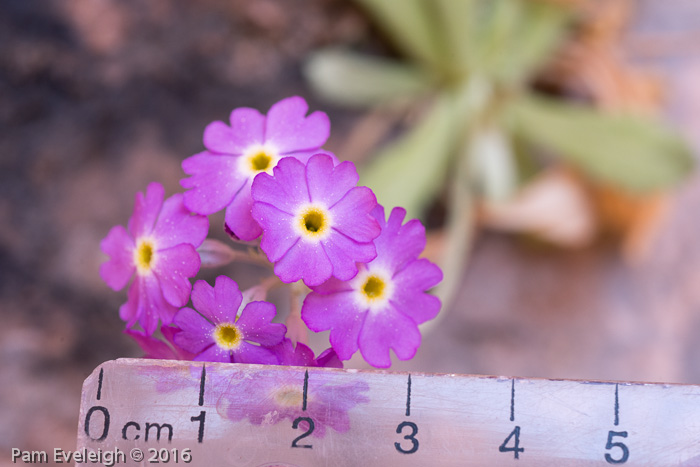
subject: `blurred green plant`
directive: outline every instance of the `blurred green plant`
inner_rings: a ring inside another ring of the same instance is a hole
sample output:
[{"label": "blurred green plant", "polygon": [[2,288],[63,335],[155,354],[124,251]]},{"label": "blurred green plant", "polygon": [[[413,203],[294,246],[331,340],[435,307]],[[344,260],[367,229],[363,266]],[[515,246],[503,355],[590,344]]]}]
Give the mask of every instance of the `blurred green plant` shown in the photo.
[{"label": "blurred green plant", "polygon": [[392,106],[426,109],[418,122],[374,156],[362,173],[362,183],[372,187],[384,207],[405,206],[410,217],[422,217],[437,195],[447,193],[446,237],[442,265],[446,277],[438,293],[447,303],[455,291],[471,240],[474,197],[505,201],[526,179],[525,166],[537,166],[535,154],[521,152],[519,147],[541,148],[551,159],[559,159],[592,179],[637,192],[665,189],[678,183],[693,167],[693,158],[687,146],[674,132],[654,120],[634,115],[607,115],[592,108],[537,94],[529,84],[571,30],[576,10],[567,2],[534,0],[357,0],[383,30],[406,61],[365,55],[348,50],[326,49],[313,54],[304,70],[313,87],[326,99],[346,105],[369,107]]}]

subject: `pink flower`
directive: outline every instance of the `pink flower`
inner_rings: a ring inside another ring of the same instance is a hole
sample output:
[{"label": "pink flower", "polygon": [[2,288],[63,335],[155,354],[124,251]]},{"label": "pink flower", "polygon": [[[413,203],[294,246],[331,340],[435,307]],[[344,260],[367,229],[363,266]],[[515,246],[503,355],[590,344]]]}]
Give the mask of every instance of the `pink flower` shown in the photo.
[{"label": "pink flower", "polygon": [[188,307],[183,308],[175,315],[174,322],[182,331],[173,336],[175,344],[186,351],[197,355],[194,360],[199,361],[277,364],[279,359],[269,347],[281,343],[286,331],[285,325],[270,323],[276,314],[275,305],[261,301],[254,301],[247,303],[242,307],[243,297],[235,281],[225,276],[218,276],[214,288],[202,280],[196,282],[192,292],[192,301],[196,311]]},{"label": "pink flower", "polygon": [[[307,417],[313,419],[314,425],[312,436],[322,438],[329,427],[342,434],[350,429],[349,411],[358,404],[369,403],[369,398],[364,393],[369,390],[369,386],[365,381],[357,380],[345,383],[333,373],[312,373],[305,384],[305,373],[273,370],[261,370],[255,374],[255,378],[231,378],[226,394],[222,397],[221,404],[227,417],[235,421],[248,419],[252,425],[275,424],[287,419],[290,425],[299,417]],[[301,424],[298,429],[306,430],[309,425]],[[306,385],[306,401],[303,393]]]},{"label": "pink flower", "polygon": [[382,228],[382,233],[375,241],[377,252],[376,259],[360,267],[360,272],[352,280],[344,281],[333,279],[317,287],[305,299],[301,313],[302,318],[309,328],[316,332],[330,330],[330,342],[340,359],[347,360],[359,349],[367,362],[376,367],[385,368],[391,366],[390,349],[393,349],[399,359],[406,360],[412,358],[420,344],[421,336],[418,325],[435,317],[441,308],[439,299],[424,292],[441,281],[442,273],[437,266],[425,259],[417,259],[425,246],[425,229],[419,221],[413,220],[401,225],[406,213],[402,208],[394,208],[387,222],[384,221],[384,209],[379,205],[372,213]]},{"label": "pink flower", "polygon": [[271,262],[275,263],[274,272],[284,282],[294,282],[301,279],[309,286],[317,286],[333,276],[342,280],[349,280],[357,274],[356,262],[368,262],[375,258],[376,250],[373,241],[380,233],[379,223],[369,214],[377,204],[374,194],[368,187],[356,187],[358,176],[353,164],[346,161],[334,167],[332,158],[323,154],[317,154],[310,158],[306,165],[293,158],[283,158],[275,168],[272,176],[266,173],[256,177],[252,185],[253,215],[263,230],[260,246]]},{"label": "pink flower", "polygon": [[302,97],[291,97],[274,104],[265,117],[252,108],[237,108],[230,114],[230,126],[218,121],[209,124],[204,133],[204,145],[208,150],[183,160],[183,171],[192,177],[182,180],[182,186],[188,190],[184,196],[186,206],[194,212],[207,215],[226,208],[225,217],[226,226],[240,239],[247,241],[257,238],[261,233],[261,229],[251,216],[252,202],[250,188],[254,177],[261,172],[270,173],[281,158],[291,156],[305,163],[314,153],[325,152],[319,149],[327,141],[330,131],[330,123],[326,114],[318,111],[306,116],[308,105]]},{"label": "pink flower", "polygon": [[196,275],[200,267],[200,259],[195,248],[203,242],[208,230],[208,221],[205,217],[191,214],[184,206],[181,194],[176,194],[164,201],[164,189],[159,183],[150,183],[145,194],[137,193],[135,199],[134,212],[127,229],[121,226],[114,226],[101,243],[101,250],[111,258],[100,266],[100,276],[114,290],[121,290],[135,273],[135,279],[129,289],[127,302],[120,307],[120,317],[127,322],[128,328],[138,321],[149,336],[157,329],[159,317],[166,325],[170,323],[176,311],[188,302],[191,289],[190,278]]},{"label": "pink flower", "polygon": [[337,356],[334,350],[330,348],[322,352],[315,360],[313,351],[309,347],[299,341],[295,347],[290,339],[286,338],[281,343],[271,348],[277,354],[280,365],[291,366],[318,367],[339,368],[343,368],[342,362]]}]

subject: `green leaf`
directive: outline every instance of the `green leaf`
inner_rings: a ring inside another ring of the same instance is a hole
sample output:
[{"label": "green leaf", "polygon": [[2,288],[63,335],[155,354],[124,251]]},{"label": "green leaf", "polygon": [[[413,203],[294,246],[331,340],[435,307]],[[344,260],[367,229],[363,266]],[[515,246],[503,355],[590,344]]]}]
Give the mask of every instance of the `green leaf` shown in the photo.
[{"label": "green leaf", "polygon": [[435,103],[429,114],[415,127],[379,154],[370,166],[361,172],[361,183],[371,188],[377,196],[378,201],[388,211],[397,206],[404,207],[408,213],[408,218],[417,218],[442,186],[447,171],[450,158],[454,145],[457,119],[454,101],[442,95]]},{"label": "green leaf", "polygon": [[627,190],[641,192],[667,188],[676,184],[688,175],[694,165],[694,159],[688,146],[677,134],[658,122],[640,116],[603,114],[593,109],[573,106],[538,97],[530,96],[515,101],[510,109],[514,131],[525,139],[552,151],[552,155],[568,161],[595,179],[616,185]]},{"label": "green leaf", "polygon": [[442,30],[444,45],[446,49],[445,59],[452,61],[449,67],[457,73],[463,75],[467,72],[470,65],[474,60],[474,49],[478,46],[475,42],[475,25],[476,21],[475,14],[480,0],[433,0],[437,13],[438,20]]},{"label": "green leaf", "polygon": [[555,49],[564,35],[573,16],[573,8],[541,2],[529,1],[526,9],[522,11],[522,15],[511,35],[507,50],[502,54],[500,64],[498,68],[500,77],[509,82],[524,80],[541,66]]},{"label": "green leaf", "polygon": [[305,65],[304,73],[316,91],[324,97],[339,104],[359,106],[370,106],[408,96],[412,97],[430,89],[432,82],[426,74],[414,67],[386,59],[368,56],[338,49],[328,49],[314,54]]},{"label": "green leaf", "polygon": [[414,58],[421,62],[439,66],[442,62],[443,49],[439,39],[440,31],[435,17],[430,9],[432,0],[402,0],[398,2],[394,0],[357,0],[367,11],[371,13],[391,38],[396,46],[409,56]]}]

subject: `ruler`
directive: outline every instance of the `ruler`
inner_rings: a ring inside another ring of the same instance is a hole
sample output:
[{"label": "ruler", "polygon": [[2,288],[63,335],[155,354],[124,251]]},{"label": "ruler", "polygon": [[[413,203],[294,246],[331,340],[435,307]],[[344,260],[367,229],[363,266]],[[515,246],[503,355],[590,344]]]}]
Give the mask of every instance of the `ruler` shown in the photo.
[{"label": "ruler", "polygon": [[671,384],[566,380],[333,369],[132,359],[121,359],[101,364],[83,384],[77,450],[95,455],[120,455],[115,465],[186,464],[201,466],[470,466],[587,466],[591,465],[660,466],[700,466],[700,386]]}]

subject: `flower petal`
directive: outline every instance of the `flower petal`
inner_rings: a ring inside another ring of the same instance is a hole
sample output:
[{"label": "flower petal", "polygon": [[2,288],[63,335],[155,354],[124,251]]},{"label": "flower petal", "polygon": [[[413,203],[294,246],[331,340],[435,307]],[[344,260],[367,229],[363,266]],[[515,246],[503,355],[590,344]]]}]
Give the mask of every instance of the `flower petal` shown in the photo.
[{"label": "flower petal", "polygon": [[231,323],[235,322],[238,309],[242,301],[242,295],[236,282],[225,276],[217,276],[214,287],[211,287],[205,280],[199,280],[194,285],[191,298],[194,306],[202,315],[208,319],[215,325],[226,322]]},{"label": "flower petal", "polygon": [[333,276],[345,281],[352,279],[357,273],[357,262],[364,263],[372,261],[377,255],[375,247],[373,243],[359,243],[334,230],[327,239],[321,242],[325,251],[333,266]]},{"label": "flower petal", "polygon": [[283,212],[269,204],[263,203],[255,203],[253,207],[253,218],[258,222],[262,229],[263,233],[260,246],[267,256],[270,262],[276,262],[299,240],[299,236],[294,230],[292,226],[293,218],[290,214]]},{"label": "flower petal", "polygon": [[324,251],[320,243],[314,243],[301,240],[294,244],[280,260],[275,264],[274,271],[277,276],[284,282],[288,283],[295,282],[301,279],[308,286],[314,286],[319,285],[327,280],[331,277],[333,270],[332,265],[328,257]]},{"label": "flower petal", "polygon": [[230,116],[231,127],[220,121],[213,122],[206,127],[203,139],[205,147],[214,152],[230,154],[242,154],[250,145],[262,143],[264,135],[265,117],[255,109],[242,107],[233,110]]},{"label": "flower petal", "polygon": [[271,107],[267,114],[265,141],[273,143],[282,154],[298,151],[319,148],[326,142],[330,134],[330,120],[325,113],[317,111],[305,117],[308,107],[306,102],[302,97],[294,96],[278,102]]},{"label": "flower petal", "polygon": [[191,244],[195,247],[199,246],[204,240],[208,232],[209,226],[208,219],[200,215],[194,215],[185,207],[182,194],[175,194],[165,201],[155,225],[153,233],[157,240],[158,248],[165,249],[183,243]]},{"label": "flower petal", "polygon": [[328,156],[332,159],[334,166],[337,166],[340,162],[336,156],[332,152],[322,149],[312,149],[310,150],[301,151],[284,154],[284,157],[292,157],[298,160],[306,165],[309,159],[313,156],[317,154],[323,154]]},{"label": "flower petal", "polygon": [[135,246],[133,240],[123,226],[114,226],[100,244],[102,251],[111,258],[100,265],[100,275],[107,285],[114,290],[121,290],[128,282],[135,271],[133,256]]},{"label": "flower petal", "polygon": [[127,327],[132,326],[137,320],[144,329],[149,336],[157,329],[159,317],[165,322],[170,322],[177,309],[166,301],[163,296],[158,280],[154,274],[148,274],[146,275],[137,275],[129,290],[127,302],[120,307],[120,317],[127,322]]},{"label": "flower petal", "polygon": [[305,181],[305,165],[291,156],[281,159],[273,170],[274,177],[262,171],[254,178],[251,191],[254,201],[267,203],[288,214],[293,215],[299,205],[310,201],[307,185]]},{"label": "flower petal", "polygon": [[250,241],[260,236],[262,230],[260,226],[253,217],[251,212],[253,203],[251,192],[250,183],[247,181],[235,195],[231,203],[226,209],[225,216],[225,222],[229,229],[240,239],[244,241]]},{"label": "flower petal", "polygon": [[336,368],[343,368],[343,363],[339,358],[336,352],[333,348],[328,348],[320,354],[317,358],[315,362],[317,367]]},{"label": "flower petal", "polygon": [[164,342],[142,332],[131,329],[125,329],[124,333],[128,335],[133,339],[134,339],[144,352],[144,358],[155,359],[178,359],[174,351]]},{"label": "flower petal", "polygon": [[194,354],[198,354],[204,350],[207,346],[214,345],[212,334],[214,330],[214,325],[194,310],[188,307],[179,310],[175,315],[173,321],[182,331],[176,334],[173,338],[176,345],[185,350]]},{"label": "flower petal", "polygon": [[380,368],[387,368],[391,365],[390,348],[394,350],[399,360],[408,360],[414,356],[421,342],[421,335],[415,322],[411,319],[398,311],[392,306],[388,306],[382,310],[368,313],[359,336],[359,347],[364,359],[371,365]]},{"label": "flower petal", "polygon": [[322,295],[315,292],[308,294],[303,303],[301,314],[302,319],[312,331],[318,332],[330,330],[330,343],[341,360],[348,360],[358,350],[358,336],[367,311],[358,308],[350,291],[326,295]]},{"label": "flower petal", "polygon": [[376,207],[377,203],[374,193],[368,187],[354,187],[348,193],[330,209],[333,221],[333,228],[341,232],[353,240],[364,243],[371,242],[378,237],[381,232],[380,227],[375,218],[369,214]]},{"label": "flower petal", "polygon": [[[163,295],[167,302],[176,307],[181,307],[187,304],[190,296],[191,288],[190,278],[195,276],[199,270],[200,266],[200,259],[193,245],[183,243],[165,250],[159,250],[157,253],[157,259],[152,269],[158,278]],[[163,318],[164,324],[170,323]]]},{"label": "flower petal", "polygon": [[128,229],[133,238],[137,239],[151,234],[157,217],[160,211],[163,202],[164,194],[164,188],[159,183],[153,182],[148,185],[145,195],[139,191],[135,196],[135,200],[133,213],[128,225]]},{"label": "flower petal", "polygon": [[194,358],[194,361],[202,361],[215,362],[232,363],[232,356],[230,351],[221,348],[214,344],[209,347],[201,353]]},{"label": "flower petal", "polygon": [[276,314],[276,309],[274,305],[270,303],[262,301],[256,301],[248,304],[243,310],[236,324],[240,329],[243,334],[243,340],[255,342],[265,346],[272,346],[280,343],[284,338],[286,331],[285,325],[271,322]]},{"label": "flower petal", "polygon": [[411,262],[393,278],[395,286],[395,293],[391,300],[395,307],[414,321],[419,324],[434,318],[440,310],[441,304],[438,298],[424,292],[437,284],[442,280],[442,272],[440,268],[426,259],[420,259]]},{"label": "flower petal", "polygon": [[247,175],[242,173],[238,169],[238,156],[218,155],[206,151],[185,159],[182,163],[183,171],[191,177],[180,180],[182,187],[189,190],[184,193],[184,202],[186,207],[194,212],[205,215],[209,215],[222,209],[230,203],[236,193],[247,180]]},{"label": "flower petal", "polygon": [[409,262],[416,259],[424,249],[426,243],[424,226],[416,218],[402,225],[406,212],[403,208],[396,207],[392,210],[388,221],[384,224],[383,219],[377,219],[382,227],[382,233],[374,242],[377,248],[378,258],[374,265],[379,265],[388,270],[397,272]]},{"label": "flower petal", "polygon": [[273,351],[267,348],[250,344],[246,342],[242,342],[240,346],[233,352],[234,358],[234,362],[239,363],[267,364],[274,365],[279,364],[279,360]]},{"label": "flower petal", "polygon": [[329,156],[322,154],[317,154],[310,158],[306,166],[306,178],[309,190],[311,202],[320,201],[329,206],[333,206],[350,190],[356,186],[359,179],[355,166],[350,161],[345,161],[334,167],[333,159]]}]

